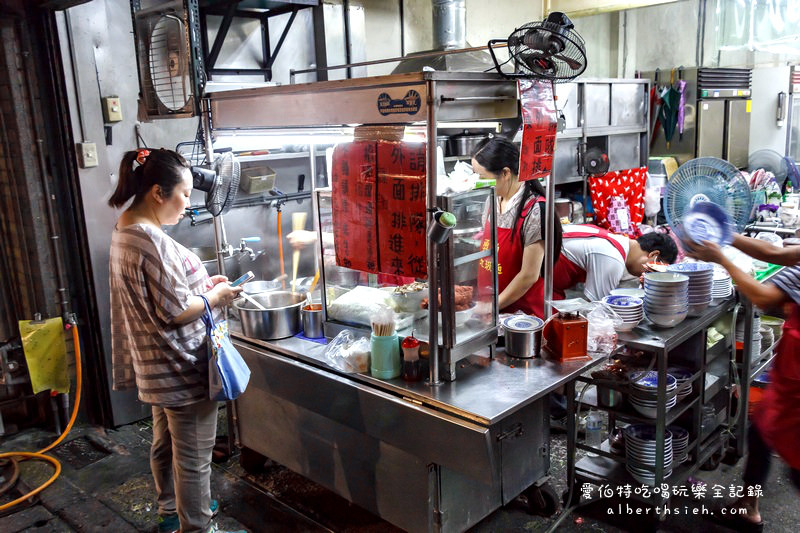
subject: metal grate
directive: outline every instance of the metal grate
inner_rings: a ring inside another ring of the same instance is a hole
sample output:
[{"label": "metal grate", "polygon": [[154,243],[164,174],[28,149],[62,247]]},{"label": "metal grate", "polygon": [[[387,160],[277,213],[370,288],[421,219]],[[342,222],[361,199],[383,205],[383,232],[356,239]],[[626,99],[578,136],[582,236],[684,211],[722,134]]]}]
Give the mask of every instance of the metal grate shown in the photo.
[{"label": "metal grate", "polygon": [[111,453],[102,451],[93,446],[86,437],[78,437],[59,445],[51,451],[61,460],[67,463],[74,469],[79,470],[104,458]]},{"label": "metal grate", "polygon": [[698,80],[697,84],[699,90],[731,89],[746,90],[750,90],[751,86],[752,70],[748,69],[722,68],[700,68],[698,71]]}]

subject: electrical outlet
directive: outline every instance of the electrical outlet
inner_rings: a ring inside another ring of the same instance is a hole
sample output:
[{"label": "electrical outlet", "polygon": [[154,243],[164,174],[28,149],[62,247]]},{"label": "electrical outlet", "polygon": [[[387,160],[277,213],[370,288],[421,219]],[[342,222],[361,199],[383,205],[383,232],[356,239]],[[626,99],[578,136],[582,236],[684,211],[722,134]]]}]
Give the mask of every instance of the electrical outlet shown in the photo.
[{"label": "electrical outlet", "polygon": [[89,168],[98,166],[98,157],[96,143],[85,142],[77,144],[80,168]]},{"label": "electrical outlet", "polygon": [[105,123],[110,123],[119,122],[123,119],[122,115],[120,98],[116,96],[111,96],[107,97],[103,97],[102,100],[103,105],[102,107]]}]

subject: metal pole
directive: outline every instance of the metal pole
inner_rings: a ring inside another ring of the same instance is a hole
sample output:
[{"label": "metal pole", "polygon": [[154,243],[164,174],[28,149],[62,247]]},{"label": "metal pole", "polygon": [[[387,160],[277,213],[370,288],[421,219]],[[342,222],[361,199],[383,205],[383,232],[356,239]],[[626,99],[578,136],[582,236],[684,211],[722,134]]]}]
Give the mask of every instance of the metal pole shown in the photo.
[{"label": "metal pole", "polygon": [[[224,260],[224,254],[227,249],[224,226],[221,218],[218,216],[213,218],[215,248],[217,257],[218,271],[220,275],[226,275]],[[204,139],[204,144],[206,159],[209,164],[212,164],[214,159],[213,154],[213,145],[211,129],[210,112],[210,101],[207,99],[203,99],[203,111],[202,116]]]},{"label": "metal pole", "polygon": [[[429,363],[430,367],[429,380],[430,385],[437,385],[441,383],[440,375],[438,347],[438,316],[439,270],[437,262],[438,247],[433,239],[427,238],[427,261],[429,292],[429,304],[428,308],[429,318]],[[431,80],[426,83],[427,89],[427,125],[427,160],[426,164],[427,184],[427,195],[426,206],[428,210],[428,224],[434,223],[433,214],[437,204],[437,149],[436,139],[437,103],[434,93],[435,85]]]},{"label": "metal pole", "polygon": [[[544,274],[545,291],[544,296],[544,319],[549,318],[552,312],[551,304],[553,291],[553,268],[554,246],[554,231],[555,215],[554,207],[555,167],[554,164],[547,178],[546,187],[545,215],[546,219],[545,232],[545,255],[544,259],[545,263]],[[555,94],[555,88],[551,84],[553,94]]]}]

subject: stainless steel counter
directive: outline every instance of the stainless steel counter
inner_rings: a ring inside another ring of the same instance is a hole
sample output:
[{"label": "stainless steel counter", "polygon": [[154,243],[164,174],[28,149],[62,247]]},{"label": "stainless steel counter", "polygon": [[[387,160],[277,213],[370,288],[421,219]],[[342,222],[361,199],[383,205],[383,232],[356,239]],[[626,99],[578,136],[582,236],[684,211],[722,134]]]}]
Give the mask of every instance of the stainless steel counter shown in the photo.
[{"label": "stainless steel counter", "polygon": [[563,362],[543,358],[529,359],[517,359],[506,356],[500,348],[494,360],[480,355],[474,355],[460,362],[457,369],[458,377],[457,381],[431,386],[423,382],[407,383],[401,379],[381,380],[372,377],[368,374],[348,374],[337,371],[325,363],[325,345],[294,337],[279,340],[267,341],[246,338],[234,332],[234,336],[240,340],[324,368],[331,372],[417,402],[429,407],[485,425],[491,425],[544,396],[602,361],[604,357],[599,355]]}]

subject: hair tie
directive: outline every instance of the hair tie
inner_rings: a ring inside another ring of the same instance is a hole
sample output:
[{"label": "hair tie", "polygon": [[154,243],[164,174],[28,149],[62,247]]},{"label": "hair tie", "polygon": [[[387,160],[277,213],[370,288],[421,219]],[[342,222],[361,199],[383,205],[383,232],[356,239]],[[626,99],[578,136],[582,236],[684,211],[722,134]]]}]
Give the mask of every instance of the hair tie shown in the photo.
[{"label": "hair tie", "polygon": [[140,165],[144,165],[148,156],[150,155],[150,150],[149,150],[145,148],[141,148],[136,150],[137,152],[136,160]]}]

